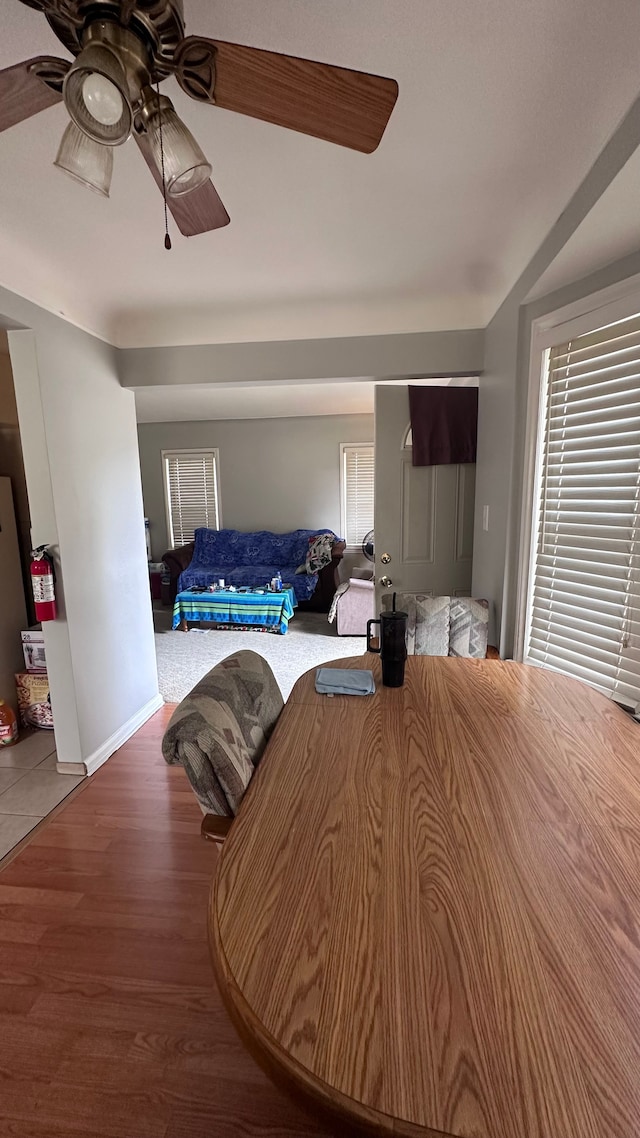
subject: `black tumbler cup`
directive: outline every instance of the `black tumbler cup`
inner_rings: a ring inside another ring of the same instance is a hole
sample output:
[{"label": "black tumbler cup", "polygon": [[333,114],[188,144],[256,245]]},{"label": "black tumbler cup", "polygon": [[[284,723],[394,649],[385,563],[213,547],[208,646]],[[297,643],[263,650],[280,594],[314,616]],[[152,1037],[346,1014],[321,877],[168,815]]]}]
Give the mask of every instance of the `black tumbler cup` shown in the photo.
[{"label": "black tumbler cup", "polygon": [[[406,639],[407,631],[408,613],[399,611],[386,611],[380,614],[380,618],[369,620],[367,624],[367,650],[381,654],[382,669],[382,681],[384,686],[395,687],[403,686],[405,663],[407,655]],[[375,625],[380,625],[380,636],[379,647],[375,648],[371,643],[371,628]]]}]

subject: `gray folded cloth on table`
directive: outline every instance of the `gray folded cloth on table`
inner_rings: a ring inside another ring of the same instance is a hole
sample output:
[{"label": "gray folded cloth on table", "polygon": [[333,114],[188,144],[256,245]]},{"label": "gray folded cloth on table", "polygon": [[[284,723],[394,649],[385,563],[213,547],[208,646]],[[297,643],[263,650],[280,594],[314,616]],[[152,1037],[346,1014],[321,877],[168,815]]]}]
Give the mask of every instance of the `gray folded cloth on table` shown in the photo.
[{"label": "gray folded cloth on table", "polygon": [[372,672],[368,670],[363,670],[328,668],[321,667],[316,670],[315,689],[319,694],[369,695],[375,693],[375,684]]}]

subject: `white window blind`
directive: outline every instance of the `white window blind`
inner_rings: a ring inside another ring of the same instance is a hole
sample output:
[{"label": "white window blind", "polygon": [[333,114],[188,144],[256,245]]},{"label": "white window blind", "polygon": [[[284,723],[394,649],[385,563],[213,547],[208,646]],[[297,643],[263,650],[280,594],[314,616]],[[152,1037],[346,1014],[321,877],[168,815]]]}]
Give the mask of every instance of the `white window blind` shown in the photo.
[{"label": "white window blind", "polygon": [[550,350],[543,404],[543,436],[540,441],[538,501],[524,658],[587,680],[621,702],[637,708],[640,703],[640,317],[636,316],[574,339]]},{"label": "white window blind", "polygon": [[218,450],[184,451],[166,451],[162,453],[165,483],[165,492],[169,537],[172,548],[193,541],[195,529],[199,527],[219,528]]},{"label": "white window blind", "polygon": [[343,534],[347,547],[359,547],[364,537],[374,527],[374,444],[341,444],[341,477],[342,523]]}]

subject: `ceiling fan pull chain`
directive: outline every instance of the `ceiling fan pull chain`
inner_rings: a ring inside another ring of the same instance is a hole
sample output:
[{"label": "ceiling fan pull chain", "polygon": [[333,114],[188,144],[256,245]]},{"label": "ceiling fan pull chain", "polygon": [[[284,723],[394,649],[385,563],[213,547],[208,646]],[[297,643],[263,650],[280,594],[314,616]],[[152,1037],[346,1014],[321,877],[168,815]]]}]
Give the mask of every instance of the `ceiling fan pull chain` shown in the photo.
[{"label": "ceiling fan pull chain", "polygon": [[[168,229],[168,217],[167,194],[165,171],[163,136],[162,112],[159,109],[159,132],[161,159],[162,186],[164,203],[165,231],[164,245],[166,250],[171,250],[172,244]],[[156,84],[156,90],[159,103],[160,99],[159,81],[157,79]]]}]

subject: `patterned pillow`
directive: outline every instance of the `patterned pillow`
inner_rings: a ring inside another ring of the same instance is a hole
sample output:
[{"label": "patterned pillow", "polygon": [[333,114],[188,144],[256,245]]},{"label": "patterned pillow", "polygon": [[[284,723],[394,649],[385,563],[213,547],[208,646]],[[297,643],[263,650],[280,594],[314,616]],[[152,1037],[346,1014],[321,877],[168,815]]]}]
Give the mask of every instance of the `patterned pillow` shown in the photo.
[{"label": "patterned pillow", "polygon": [[[397,609],[406,611],[408,615],[407,638],[407,650],[409,655],[447,656],[449,651],[450,611],[450,598],[446,596],[435,597],[425,594],[406,594],[398,593],[397,598]],[[383,600],[390,602],[390,598],[386,596]]]},{"label": "patterned pillow", "polygon": [[489,605],[487,599],[479,599],[452,597],[451,602],[449,656],[485,658],[487,653],[488,635]]},{"label": "patterned pillow", "polygon": [[305,563],[299,566],[296,570],[296,574],[314,574],[318,572],[331,562],[332,558],[332,549],[335,539],[332,533],[327,532],[315,536],[309,539],[309,547],[306,556]]}]

